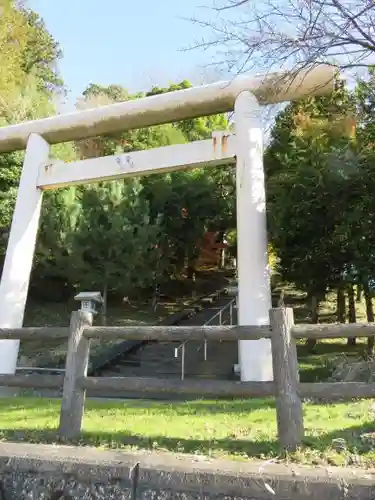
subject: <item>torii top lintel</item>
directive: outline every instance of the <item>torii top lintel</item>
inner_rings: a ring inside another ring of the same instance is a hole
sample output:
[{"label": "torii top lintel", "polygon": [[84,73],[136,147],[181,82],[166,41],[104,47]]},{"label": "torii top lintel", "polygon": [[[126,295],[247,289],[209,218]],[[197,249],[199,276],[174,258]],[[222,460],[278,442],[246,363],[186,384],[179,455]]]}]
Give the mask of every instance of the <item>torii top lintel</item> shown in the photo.
[{"label": "torii top lintel", "polygon": [[121,130],[128,130],[231,111],[233,110],[236,97],[243,91],[251,91],[263,105],[298,99],[311,95],[321,95],[332,91],[334,87],[334,79],[337,69],[329,65],[321,64],[292,73],[276,73],[254,77],[247,75],[240,75],[229,81],[223,81],[206,85],[109,105],[101,107],[46,118],[0,128],[0,153],[24,149],[31,133],[39,134],[52,144],[81,139],[115,132]]}]

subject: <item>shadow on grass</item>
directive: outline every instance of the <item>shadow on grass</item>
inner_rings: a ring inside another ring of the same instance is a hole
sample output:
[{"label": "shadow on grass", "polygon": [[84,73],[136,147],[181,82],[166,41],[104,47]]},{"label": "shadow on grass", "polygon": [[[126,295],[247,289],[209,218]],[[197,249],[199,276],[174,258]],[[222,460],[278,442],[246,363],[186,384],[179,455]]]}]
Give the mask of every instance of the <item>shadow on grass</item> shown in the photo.
[{"label": "shadow on grass", "polygon": [[[95,432],[84,431],[79,439],[64,441],[64,444],[83,446],[91,446],[112,449],[129,449],[163,451],[192,454],[200,454],[212,456],[228,456],[248,458],[270,458],[280,456],[281,451],[277,440],[260,440],[240,439],[229,436],[225,438],[215,439],[180,438],[157,435],[145,436],[131,433],[126,431],[116,432],[105,431]],[[374,425],[366,424],[361,426],[354,426],[348,429],[335,431],[315,437],[307,436],[304,440],[301,452],[313,451],[322,457],[332,458],[333,444],[336,440],[344,440],[344,448],[343,453],[357,455],[365,455],[371,453],[370,458],[374,464],[375,458],[375,450],[373,442],[360,439],[362,434],[374,432]],[[60,442],[56,429],[38,430],[11,429],[0,431],[0,441],[56,444]],[[340,461],[333,458],[333,465]]]},{"label": "shadow on grass", "polygon": [[[355,454],[365,454],[371,452],[373,455],[373,459],[375,462],[375,423],[370,422],[360,425],[355,425],[341,430],[337,430],[327,433],[321,434],[319,437],[309,436],[304,437],[304,446],[322,452],[332,449],[336,440],[343,440],[341,445],[344,451]],[[372,434],[373,438],[366,439],[365,434]]]},{"label": "shadow on grass", "polygon": [[[148,436],[132,433],[126,430],[113,432],[101,430],[96,432],[88,431],[83,431],[79,439],[64,441],[64,444],[83,446],[91,446],[109,449],[129,449],[163,451],[192,454],[200,454],[219,457],[224,456],[231,456],[241,458],[271,458],[280,456],[281,452],[277,439],[257,440],[245,439],[230,435],[224,438],[214,439],[171,437],[156,434]],[[375,423],[368,423],[326,433],[321,433],[317,436],[311,436],[307,435],[304,439],[299,459],[311,462],[309,458],[309,452],[324,458],[333,465],[341,465],[340,455],[357,455],[364,456],[368,464],[373,465],[375,461]],[[57,444],[61,442],[57,434],[56,428],[42,429],[14,429],[0,430],[0,441]],[[343,448],[338,450],[334,446],[335,440],[343,440]],[[374,439],[363,439],[363,435],[374,433]]]},{"label": "shadow on grass", "polygon": [[[64,441],[64,444],[83,446],[90,446],[113,449],[122,449],[126,448],[148,450],[193,454],[197,453],[207,455],[227,455],[251,457],[277,456],[280,451],[276,440],[264,440],[254,441],[229,437],[217,439],[208,439],[180,438],[154,435],[146,436],[131,433],[126,431],[112,432],[99,431],[93,432],[83,431],[79,439]],[[54,444],[61,442],[55,429],[42,430],[38,429],[9,429],[0,431],[0,441],[20,442]]]}]

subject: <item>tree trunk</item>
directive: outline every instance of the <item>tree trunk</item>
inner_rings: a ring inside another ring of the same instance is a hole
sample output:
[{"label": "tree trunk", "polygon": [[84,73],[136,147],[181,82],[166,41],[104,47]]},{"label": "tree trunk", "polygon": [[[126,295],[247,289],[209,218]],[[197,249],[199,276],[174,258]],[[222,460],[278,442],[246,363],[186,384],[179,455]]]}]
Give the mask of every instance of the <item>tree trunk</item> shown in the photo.
[{"label": "tree trunk", "polygon": [[317,324],[319,319],[319,301],[316,295],[313,295],[311,298],[311,314],[312,322],[313,324]]},{"label": "tree trunk", "polygon": [[[310,301],[311,299],[311,320],[313,324],[317,324],[319,319],[319,301],[317,296],[316,295],[312,295]],[[306,343],[306,345],[308,349],[308,351],[312,351],[316,345],[317,341],[317,340],[313,338],[309,338]]]},{"label": "tree trunk", "polygon": [[[348,297],[348,317],[349,323],[356,323],[356,319],[355,298],[354,285],[349,285],[347,289]],[[348,338],[347,344],[351,346],[355,346],[356,344],[356,339],[357,338],[353,337],[352,338]]]},{"label": "tree trunk", "polygon": [[107,322],[107,310],[108,290],[108,285],[106,282],[103,289],[103,295],[102,314],[101,313],[102,321],[102,325],[105,326],[106,326]]},{"label": "tree trunk", "polygon": [[340,323],[345,323],[346,321],[346,299],[344,289],[340,285],[337,290],[337,321]]},{"label": "tree trunk", "polygon": [[362,291],[363,289],[361,284],[358,284],[357,287],[356,301],[359,302],[361,302],[362,298]]},{"label": "tree trunk", "polygon": [[[366,283],[363,288],[366,306],[366,310],[367,320],[370,324],[374,322],[374,313],[372,299],[370,291],[367,283]],[[374,337],[369,337],[367,341],[367,353],[369,357],[373,357],[374,353]]]}]

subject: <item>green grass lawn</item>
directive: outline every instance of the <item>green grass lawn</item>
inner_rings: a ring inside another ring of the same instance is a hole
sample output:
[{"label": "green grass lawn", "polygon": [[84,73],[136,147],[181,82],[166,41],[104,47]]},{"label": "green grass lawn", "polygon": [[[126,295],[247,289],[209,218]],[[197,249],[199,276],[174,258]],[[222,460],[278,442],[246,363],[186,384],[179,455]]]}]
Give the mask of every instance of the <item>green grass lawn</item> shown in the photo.
[{"label": "green grass lawn", "polygon": [[[224,457],[240,460],[254,457],[272,459],[278,459],[280,451],[276,439],[276,416],[272,399],[240,401],[197,401],[182,403],[165,403],[145,401],[87,401],[82,436],[76,444],[107,448],[159,450],[197,454],[213,457]],[[371,439],[375,426],[369,410],[370,401],[358,401],[344,404],[319,405],[310,403],[304,405],[306,435],[303,448],[289,459],[310,464],[353,465],[375,466],[375,447]],[[56,436],[60,404],[59,400],[36,398],[0,398],[0,439],[4,440],[53,443],[57,441]],[[367,439],[362,438],[367,433]]]}]

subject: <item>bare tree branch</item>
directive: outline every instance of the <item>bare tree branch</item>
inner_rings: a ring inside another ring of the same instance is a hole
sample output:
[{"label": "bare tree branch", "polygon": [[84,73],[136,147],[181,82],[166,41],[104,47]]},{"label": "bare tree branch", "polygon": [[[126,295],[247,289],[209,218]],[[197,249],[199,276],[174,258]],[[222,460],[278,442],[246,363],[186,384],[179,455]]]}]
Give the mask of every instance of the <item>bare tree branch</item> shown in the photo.
[{"label": "bare tree branch", "polygon": [[219,64],[226,64],[233,73],[255,68],[259,71],[269,71],[274,69],[297,70],[310,64],[327,63],[337,66],[342,69],[355,69],[375,64],[375,2],[370,0],[304,0],[218,0],[213,8],[215,15],[215,21],[192,19],[207,32],[209,37],[190,47],[220,51],[216,54],[216,59]]},{"label": "bare tree branch", "polygon": [[221,11],[232,9],[235,7],[239,7],[249,2],[249,0],[238,0],[236,1],[230,0],[228,4],[228,5],[223,6],[218,8],[214,8],[216,9],[214,10]]}]

